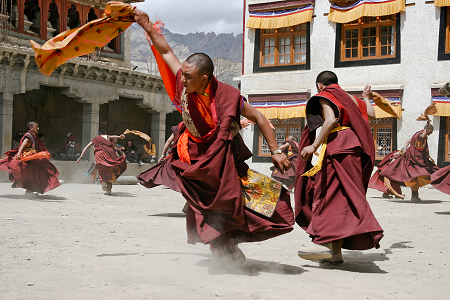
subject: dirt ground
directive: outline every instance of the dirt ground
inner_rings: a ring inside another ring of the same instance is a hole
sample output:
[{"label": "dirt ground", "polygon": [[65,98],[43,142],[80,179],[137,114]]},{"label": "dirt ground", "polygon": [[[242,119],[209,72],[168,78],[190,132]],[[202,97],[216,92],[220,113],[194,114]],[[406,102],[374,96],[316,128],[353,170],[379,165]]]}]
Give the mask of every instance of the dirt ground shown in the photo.
[{"label": "dirt ground", "polygon": [[[24,190],[10,188],[10,184],[0,183],[0,299],[217,299],[449,299],[450,291],[450,198],[435,189],[420,189],[421,203],[413,203],[407,200],[383,199],[378,191],[368,190],[369,201],[374,213],[385,232],[380,248],[366,251],[344,251],[344,264],[338,267],[321,266],[317,263],[300,259],[297,255],[297,247],[310,242],[307,234],[296,225],[293,232],[264,242],[240,245],[248,260],[242,267],[230,270],[210,268],[210,247],[201,244],[191,245],[186,243],[185,218],[181,211],[184,201],[181,195],[163,187],[148,189],[138,185],[113,186],[113,196],[105,196],[97,184],[66,184],[46,194],[30,199],[24,198]],[[408,199],[411,191],[404,189]]]}]

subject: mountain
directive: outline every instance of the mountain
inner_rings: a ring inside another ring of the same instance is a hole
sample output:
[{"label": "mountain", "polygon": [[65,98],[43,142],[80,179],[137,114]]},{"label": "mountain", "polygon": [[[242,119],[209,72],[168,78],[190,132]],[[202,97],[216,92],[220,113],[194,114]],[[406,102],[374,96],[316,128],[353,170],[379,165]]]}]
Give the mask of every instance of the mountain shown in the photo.
[{"label": "mountain", "polygon": [[[213,32],[206,33],[202,32],[190,33],[185,35],[181,34],[173,33],[166,29],[164,29],[163,33],[166,40],[169,44],[180,61],[184,61],[190,55],[197,52],[202,52],[207,54],[213,59],[215,66],[215,76],[221,81],[231,85],[237,88],[237,83],[233,81],[233,77],[241,76],[242,60],[242,44],[243,34],[240,34],[235,37],[231,34],[216,34]],[[130,26],[131,32],[130,44],[131,50],[131,63],[136,66],[138,71],[147,73],[156,74],[157,70],[155,60],[144,33],[140,26],[135,23]]]}]

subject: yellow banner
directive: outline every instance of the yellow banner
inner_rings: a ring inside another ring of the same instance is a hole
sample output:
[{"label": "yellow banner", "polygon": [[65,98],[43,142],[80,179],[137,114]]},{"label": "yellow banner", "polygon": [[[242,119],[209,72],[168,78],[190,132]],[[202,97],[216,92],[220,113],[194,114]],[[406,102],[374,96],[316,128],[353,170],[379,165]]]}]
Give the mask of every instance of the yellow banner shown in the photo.
[{"label": "yellow banner", "polygon": [[358,19],[362,17],[368,16],[373,17],[379,16],[383,16],[395,14],[405,10],[405,0],[387,0],[383,2],[372,0],[361,0],[348,7],[340,7],[333,5],[330,8],[328,19],[329,21],[337,23],[348,23]]},{"label": "yellow banner", "polygon": [[435,0],[434,3],[435,7],[443,7],[450,6],[450,0]]},{"label": "yellow banner", "polygon": [[294,107],[276,108],[278,107],[270,108],[256,108],[256,111],[257,110],[263,114],[267,119],[285,119],[296,118],[305,117],[306,115],[305,110],[306,112],[306,107],[307,106],[304,105],[300,106]]}]

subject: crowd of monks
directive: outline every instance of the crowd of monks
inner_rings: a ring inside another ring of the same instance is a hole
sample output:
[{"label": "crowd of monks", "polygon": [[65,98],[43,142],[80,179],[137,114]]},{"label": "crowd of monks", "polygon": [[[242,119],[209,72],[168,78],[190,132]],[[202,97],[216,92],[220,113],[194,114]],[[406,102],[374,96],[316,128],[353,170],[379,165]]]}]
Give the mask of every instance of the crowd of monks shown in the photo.
[{"label": "crowd of monks", "polygon": [[[342,249],[363,250],[380,247],[383,231],[372,212],[366,197],[368,186],[382,191],[384,197],[402,197],[401,186],[411,187],[413,201],[419,201],[418,188],[430,183],[443,192],[450,194],[450,167],[439,169],[429,156],[427,138],[434,130],[429,122],[407,142],[402,150],[393,152],[385,157],[372,177],[375,160],[375,148],[368,121],[376,116],[370,100],[371,92],[369,87],[364,90],[362,99],[349,95],[339,86],[337,75],[330,71],[321,72],[316,79],[318,93],[309,99],[306,106],[306,124],[299,143],[289,136],[286,144],[279,146],[269,121],[247,102],[237,89],[218,81],[213,75],[214,67],[211,58],[202,53],[194,54],[181,63],[157,28],[143,11],[133,9],[134,19],[147,33],[159,66],[166,89],[183,120],[179,125],[173,127],[172,146],[168,155],[157,164],[138,176],[139,182],[148,188],[164,185],[182,194],[186,201],[186,224],[188,243],[202,243],[210,246],[213,265],[232,266],[241,264],[247,259],[237,244],[261,241],[290,232],[296,222],[312,239],[311,245],[300,247],[298,254],[301,258],[336,265],[343,264]],[[50,162],[47,150],[37,135],[39,129],[37,121],[27,123],[29,131],[23,137],[19,148],[6,153],[7,157],[0,162],[0,170],[8,171],[14,187],[24,188],[27,195],[46,192],[59,186],[58,171]],[[105,194],[111,194],[112,183],[126,170],[125,157],[116,157],[112,138],[124,139],[124,135],[108,135],[102,130],[83,150],[78,163],[88,149],[93,145],[97,171]],[[239,132],[241,128],[241,116],[256,124],[267,141],[271,152],[273,164],[271,178],[250,169],[245,161],[253,155],[245,144]],[[285,187],[295,191],[295,212],[291,206],[289,192]],[[312,156],[317,156],[317,162],[313,164]]]}]

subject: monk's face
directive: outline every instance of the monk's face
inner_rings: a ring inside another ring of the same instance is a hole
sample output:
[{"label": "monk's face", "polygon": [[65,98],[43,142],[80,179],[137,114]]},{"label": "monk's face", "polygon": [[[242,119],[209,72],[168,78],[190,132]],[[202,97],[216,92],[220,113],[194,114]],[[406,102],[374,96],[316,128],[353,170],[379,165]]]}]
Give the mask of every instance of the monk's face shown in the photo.
[{"label": "monk's face", "polygon": [[37,134],[39,132],[39,128],[38,123],[35,123],[34,125],[29,128],[32,133]]},{"label": "monk's face", "polygon": [[189,64],[184,61],[181,68],[181,81],[183,85],[188,93],[192,93],[196,92],[203,95],[205,89],[207,86],[209,81],[208,76],[204,74],[202,76],[199,72],[197,67],[193,64]]}]

